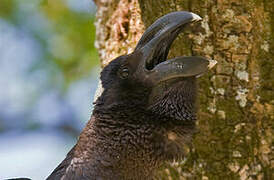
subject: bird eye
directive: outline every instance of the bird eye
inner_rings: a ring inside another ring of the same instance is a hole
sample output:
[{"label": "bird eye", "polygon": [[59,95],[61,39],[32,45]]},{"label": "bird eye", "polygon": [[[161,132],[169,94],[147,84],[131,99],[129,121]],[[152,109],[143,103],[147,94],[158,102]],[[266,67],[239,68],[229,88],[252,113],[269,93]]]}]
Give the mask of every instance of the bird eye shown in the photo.
[{"label": "bird eye", "polygon": [[122,69],[120,73],[120,75],[122,79],[126,79],[128,77],[129,73],[129,69],[126,67]]}]

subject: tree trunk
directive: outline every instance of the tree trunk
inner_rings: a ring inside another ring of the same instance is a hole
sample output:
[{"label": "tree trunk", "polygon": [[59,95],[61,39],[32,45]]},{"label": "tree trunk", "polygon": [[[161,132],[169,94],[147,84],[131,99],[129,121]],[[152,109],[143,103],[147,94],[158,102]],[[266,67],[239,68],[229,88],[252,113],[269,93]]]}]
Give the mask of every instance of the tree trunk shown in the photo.
[{"label": "tree trunk", "polygon": [[274,1],[252,0],[243,1],[233,0],[174,0],[170,1],[160,0],[95,0],[97,7],[97,18],[96,22],[97,34],[96,46],[99,52],[103,67],[117,56],[131,52],[146,28],[161,16],[170,12],[182,10],[191,11],[203,17],[203,21],[198,25],[191,28],[191,33],[181,34],[174,43],[170,55],[171,57],[183,55],[198,55],[208,57],[219,61],[214,71],[200,79],[200,109],[197,127],[199,131],[193,138],[193,144],[183,162],[170,164],[158,173],[162,179],[243,179],[271,179],[274,165],[273,152],[274,84]]}]

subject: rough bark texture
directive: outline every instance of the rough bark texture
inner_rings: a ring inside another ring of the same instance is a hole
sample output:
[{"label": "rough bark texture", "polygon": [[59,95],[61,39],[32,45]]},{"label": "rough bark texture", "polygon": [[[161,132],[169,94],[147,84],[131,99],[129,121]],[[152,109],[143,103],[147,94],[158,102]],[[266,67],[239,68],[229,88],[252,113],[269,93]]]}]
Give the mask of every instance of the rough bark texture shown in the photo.
[{"label": "rough bark texture", "polygon": [[131,52],[145,29],[159,17],[170,12],[181,10],[191,11],[200,15],[203,19],[200,25],[191,28],[191,32],[180,36],[174,43],[170,56],[187,55],[199,55],[209,57],[219,61],[215,71],[200,79],[200,106],[199,119],[197,125],[199,131],[193,139],[193,145],[189,148],[189,152],[184,161],[170,164],[159,173],[159,177],[166,179],[242,179],[272,179],[274,164],[273,150],[274,86],[274,1],[252,0],[243,1],[233,0],[174,0],[170,1],[152,0],[94,0],[98,7],[96,24],[97,32],[97,39],[96,43],[103,66],[119,55]]}]

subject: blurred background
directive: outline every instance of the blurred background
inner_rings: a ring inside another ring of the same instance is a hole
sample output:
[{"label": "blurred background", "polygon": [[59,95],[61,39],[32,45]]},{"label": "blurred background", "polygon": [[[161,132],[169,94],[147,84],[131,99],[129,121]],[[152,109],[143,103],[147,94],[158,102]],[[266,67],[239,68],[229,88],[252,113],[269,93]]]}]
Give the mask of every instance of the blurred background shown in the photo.
[{"label": "blurred background", "polygon": [[95,6],[91,0],[0,0],[0,179],[15,177],[28,177],[36,180],[45,179],[64,158],[66,154],[75,143],[79,133],[89,119],[92,109],[93,95],[97,87],[98,76],[100,71],[98,55],[94,47],[95,31],[94,22]]}]

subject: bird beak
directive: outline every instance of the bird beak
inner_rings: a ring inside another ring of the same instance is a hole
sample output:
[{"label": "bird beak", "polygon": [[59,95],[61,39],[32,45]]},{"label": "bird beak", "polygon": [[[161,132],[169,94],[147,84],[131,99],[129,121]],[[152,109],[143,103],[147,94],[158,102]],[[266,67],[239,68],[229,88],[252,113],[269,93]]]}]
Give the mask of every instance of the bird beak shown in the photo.
[{"label": "bird beak", "polygon": [[208,68],[208,69],[212,69],[217,63],[217,61],[215,60],[207,60],[209,61]]},{"label": "bird beak", "polygon": [[139,70],[137,70],[137,73],[144,73],[145,77],[144,78],[153,83],[153,84],[173,78],[181,77],[198,76],[204,73],[215,65],[216,61],[212,60],[208,60],[202,57],[177,57],[173,59],[167,60],[168,53],[172,43],[182,30],[187,25],[194,22],[200,21],[202,18],[196,14],[189,12],[183,11],[179,11],[170,13],[160,18],[153,23],[144,33],[137,45],[134,52],[139,52],[141,55],[141,61],[139,58]]},{"label": "bird beak", "polygon": [[157,84],[158,83],[162,81],[164,81],[175,78],[191,77],[195,77],[197,78],[201,76],[214,66],[217,62],[218,61],[212,60],[208,60],[202,57],[178,57],[164,62],[157,65],[149,72],[149,76],[148,76],[150,81]]}]

